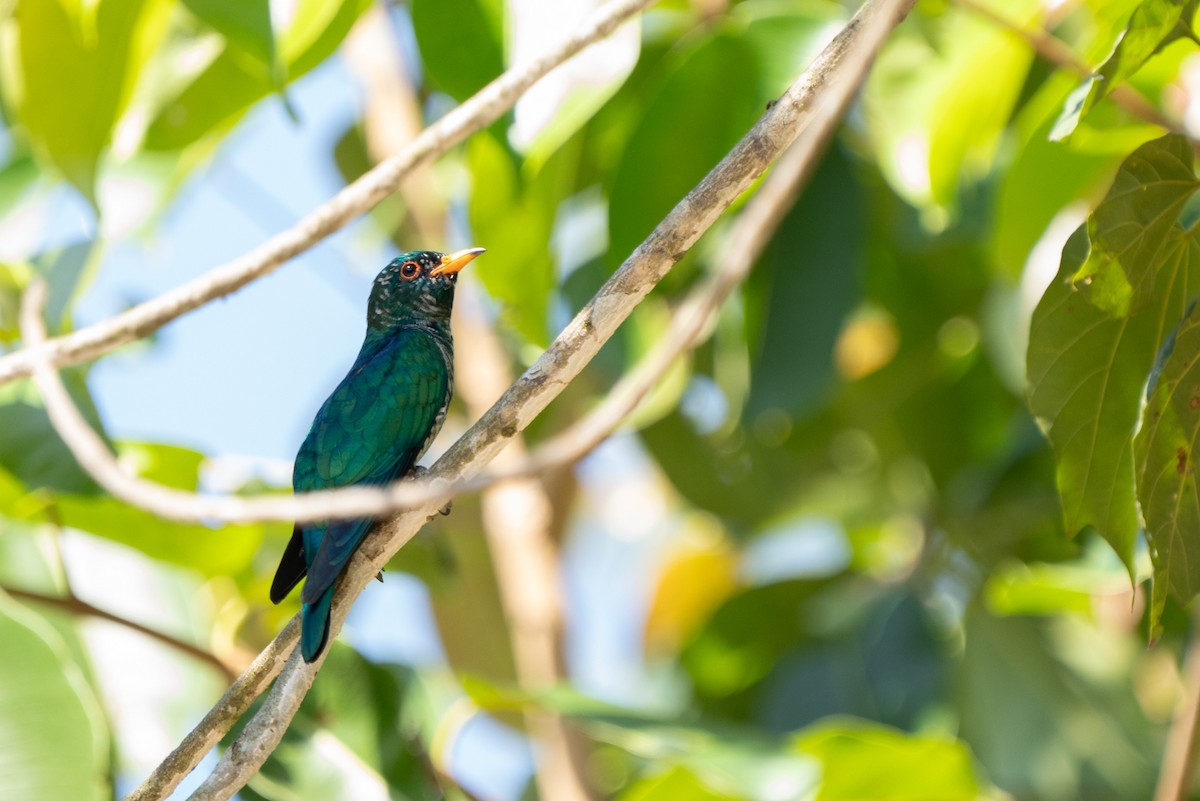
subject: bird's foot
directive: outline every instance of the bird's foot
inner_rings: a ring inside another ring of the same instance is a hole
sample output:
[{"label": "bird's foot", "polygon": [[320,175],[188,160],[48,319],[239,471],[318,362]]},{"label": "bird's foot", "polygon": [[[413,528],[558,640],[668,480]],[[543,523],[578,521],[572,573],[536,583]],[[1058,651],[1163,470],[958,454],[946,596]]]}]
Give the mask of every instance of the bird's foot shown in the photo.
[{"label": "bird's foot", "polygon": [[376,580],[383,584],[384,579],[383,576],[383,571],[382,569],[377,573]]},{"label": "bird's foot", "polygon": [[[421,465],[415,465],[410,472],[410,477],[416,480],[421,480],[430,472],[429,468]],[[452,510],[453,501],[448,501],[438,510],[441,515],[446,516],[450,514]]]}]

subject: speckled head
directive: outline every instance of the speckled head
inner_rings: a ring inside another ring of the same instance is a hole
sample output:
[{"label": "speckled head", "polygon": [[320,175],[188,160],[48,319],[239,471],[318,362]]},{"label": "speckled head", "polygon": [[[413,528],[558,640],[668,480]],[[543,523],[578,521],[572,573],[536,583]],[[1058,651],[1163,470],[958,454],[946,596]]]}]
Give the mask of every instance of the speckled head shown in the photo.
[{"label": "speckled head", "polygon": [[432,251],[414,251],[402,254],[387,265],[375,279],[368,304],[368,325],[370,329],[385,330],[402,325],[447,323],[451,313],[457,274],[461,269],[485,251],[481,248],[469,248],[445,255]]}]

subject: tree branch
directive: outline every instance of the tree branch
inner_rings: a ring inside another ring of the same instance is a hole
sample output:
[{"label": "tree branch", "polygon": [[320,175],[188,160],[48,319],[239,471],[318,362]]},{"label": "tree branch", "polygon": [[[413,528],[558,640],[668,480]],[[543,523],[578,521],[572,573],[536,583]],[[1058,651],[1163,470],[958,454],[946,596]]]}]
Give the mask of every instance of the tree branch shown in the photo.
[{"label": "tree branch", "polygon": [[[151,334],[174,319],[267,274],[341,228],[391,194],[417,165],[444,153],[471,134],[496,121],[539,79],[588,45],[608,35],[632,15],[651,4],[654,0],[612,0],[591,17],[579,31],[530,63],[513,67],[425,130],[401,152],[376,166],[295,224],[249,252],[177,288],[101,322],[51,340],[47,345],[50,362],[58,367],[93,359],[115,348]],[[28,347],[0,358],[0,384],[32,374],[33,363]]]},{"label": "tree branch", "polygon": [[62,596],[47,595],[0,584],[0,592],[21,600],[60,609],[75,615],[94,617],[117,624],[138,632],[165,645],[182,652],[217,669],[230,681],[236,679],[240,666],[234,666],[224,661],[214,654],[193,644],[94,606],[72,595]]},{"label": "tree branch", "polygon": [[277,676],[299,637],[299,617],[295,616],[288,624],[238,678],[185,738],[124,801],[160,801],[168,796],[245,713]]},{"label": "tree branch", "polygon": [[[537,361],[434,466],[431,473],[438,476],[474,476],[578,374],[631,311],[698,238],[779,154],[795,140],[801,129],[842,108],[823,92],[850,91],[861,81],[884,38],[916,0],[869,0],[800,78],[707,177],[677,205]],[[277,745],[322,662],[305,664],[294,651],[263,704],[191,799],[195,801],[224,801],[243,786]],[[351,603],[382,567],[440,506],[436,500],[401,514],[376,527],[356,553],[335,593],[330,635],[339,633]]]}]

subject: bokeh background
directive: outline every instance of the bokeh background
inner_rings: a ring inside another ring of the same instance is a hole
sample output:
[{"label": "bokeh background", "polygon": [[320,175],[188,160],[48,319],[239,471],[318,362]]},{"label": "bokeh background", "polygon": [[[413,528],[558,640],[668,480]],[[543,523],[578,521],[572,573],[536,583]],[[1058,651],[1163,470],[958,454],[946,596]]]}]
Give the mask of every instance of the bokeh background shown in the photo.
[{"label": "bokeh background", "polygon": [[[923,0],[892,37],[815,176],[703,346],[674,366],[618,434],[581,462],[534,481],[456,500],[452,515],[432,522],[362,596],[285,742],[239,797],[249,799],[867,799],[1127,799],[1151,797],[1179,699],[1188,614],[1169,601],[1161,640],[1149,648],[1143,594],[1111,548],[1093,533],[1064,530],[1052,454],[1025,402],[1025,350],[1030,316],[1067,241],[1127,154],[1162,130],[1104,101],[1066,142],[1048,137],[1078,79],[977,7],[1029,30],[1051,30],[1084,64],[1100,64],[1130,22],[1134,0]],[[130,467],[156,482],[208,492],[287,491],[291,460],[317,407],[354,359],[373,275],[400,250],[487,247],[459,281],[457,398],[428,463],[490,405],[666,213],[740,137],[852,14],[856,4],[821,0],[664,0],[531,90],[503,119],[421,169],[376,210],[265,278],[97,361],[64,371],[80,404]],[[0,5],[0,350],[20,348],[15,309],[33,275],[51,282],[48,322],[57,333],[96,322],[234,258],[290,225],[493,78],[571,31],[598,5],[591,0],[17,0]],[[266,590],[291,526],[170,524],[107,496],[74,463],[24,380],[0,388],[0,798],[81,799],[119,797],[138,784],[297,609],[297,598],[272,608]],[[711,268],[726,227],[720,223],[677,267],[525,436],[532,445],[583,415],[664,332],[675,302]],[[1150,58],[1131,81],[1152,103],[1186,114],[1195,41],[1181,35]],[[149,638],[121,620],[163,632],[173,643]],[[1134,577],[1150,572],[1143,544]]]}]

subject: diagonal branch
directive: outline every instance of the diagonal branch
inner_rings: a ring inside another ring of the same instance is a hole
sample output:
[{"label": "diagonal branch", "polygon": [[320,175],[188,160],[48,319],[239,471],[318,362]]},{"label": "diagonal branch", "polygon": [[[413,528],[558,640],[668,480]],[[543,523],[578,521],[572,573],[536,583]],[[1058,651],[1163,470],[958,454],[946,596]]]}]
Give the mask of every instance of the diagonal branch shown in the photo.
[{"label": "diagonal branch", "polygon": [[[474,476],[580,372],[629,313],[736,198],[796,139],[801,130],[843,110],[845,100],[835,102],[831,94],[852,91],[862,81],[879,46],[916,0],[869,0],[798,80],[706,178],[677,205],[537,361],[432,468],[436,476]],[[249,780],[278,744],[323,661],[308,665],[295,650],[261,707],[193,796],[193,801],[225,801]],[[338,634],[351,603],[382,567],[439,507],[436,501],[405,512],[377,526],[355,555],[335,594],[330,635]]]},{"label": "diagonal branch", "polygon": [[[150,334],[174,319],[267,274],[340,229],[390,195],[417,166],[444,153],[471,134],[495,122],[538,80],[582,49],[613,32],[624,21],[651,4],[654,0],[612,0],[591,17],[581,29],[539,58],[512,68],[426,129],[401,152],[380,163],[295,224],[254,249],[173,290],[101,322],[52,340],[47,344],[50,361],[57,367],[89,360]],[[33,362],[27,343],[22,350],[0,357],[0,384],[32,374]]]}]

